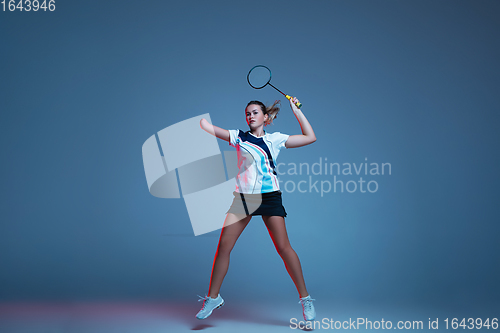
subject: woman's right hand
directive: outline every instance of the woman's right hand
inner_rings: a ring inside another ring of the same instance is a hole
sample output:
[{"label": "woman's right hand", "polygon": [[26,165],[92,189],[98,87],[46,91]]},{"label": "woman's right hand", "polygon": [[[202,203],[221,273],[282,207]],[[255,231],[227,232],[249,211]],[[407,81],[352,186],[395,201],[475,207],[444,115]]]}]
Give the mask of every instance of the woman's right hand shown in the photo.
[{"label": "woman's right hand", "polygon": [[200,122],[200,124],[201,128],[205,130],[206,132],[208,129],[209,125],[210,125],[206,119],[202,118]]},{"label": "woman's right hand", "polygon": [[229,131],[210,124],[206,119],[202,118],[200,121],[200,125],[202,129],[218,138],[222,139],[229,142],[230,138]]}]

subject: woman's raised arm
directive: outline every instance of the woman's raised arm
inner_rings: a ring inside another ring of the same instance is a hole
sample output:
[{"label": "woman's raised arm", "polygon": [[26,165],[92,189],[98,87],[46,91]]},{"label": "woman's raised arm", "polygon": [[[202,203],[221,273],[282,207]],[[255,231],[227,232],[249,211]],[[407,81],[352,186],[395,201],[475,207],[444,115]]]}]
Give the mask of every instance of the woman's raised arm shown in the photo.
[{"label": "woman's raised arm", "polygon": [[229,131],[210,124],[207,120],[203,118],[200,122],[200,125],[202,129],[218,138],[222,139],[229,142],[230,138],[230,136]]},{"label": "woman's raised arm", "polygon": [[312,143],[316,141],[316,137],[312,128],[308,121],[300,109],[294,104],[299,101],[294,97],[289,100],[290,101],[290,105],[294,114],[299,122],[303,135],[293,135],[289,136],[289,137],[285,143],[285,148],[294,148],[304,146]]}]

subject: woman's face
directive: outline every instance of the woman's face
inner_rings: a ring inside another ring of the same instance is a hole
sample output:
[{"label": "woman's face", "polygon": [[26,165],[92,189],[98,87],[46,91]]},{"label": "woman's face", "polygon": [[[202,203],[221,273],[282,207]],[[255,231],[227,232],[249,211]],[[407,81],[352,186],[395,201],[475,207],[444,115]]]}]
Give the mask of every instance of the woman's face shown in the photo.
[{"label": "woman's face", "polygon": [[268,118],[268,115],[264,115],[264,114],[260,106],[255,104],[251,104],[249,105],[248,105],[245,112],[246,112],[246,117],[247,123],[250,127],[252,129],[260,127]]}]

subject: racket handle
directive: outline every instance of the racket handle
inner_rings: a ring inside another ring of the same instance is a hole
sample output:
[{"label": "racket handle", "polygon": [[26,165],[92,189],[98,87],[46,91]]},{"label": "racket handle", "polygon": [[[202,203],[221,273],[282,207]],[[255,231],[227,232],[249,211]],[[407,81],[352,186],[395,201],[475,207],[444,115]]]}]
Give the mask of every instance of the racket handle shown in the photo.
[{"label": "racket handle", "polygon": [[[302,105],[300,102],[299,102],[295,103],[294,104],[300,109]],[[285,95],[285,97],[289,100],[293,97],[289,95]]]}]

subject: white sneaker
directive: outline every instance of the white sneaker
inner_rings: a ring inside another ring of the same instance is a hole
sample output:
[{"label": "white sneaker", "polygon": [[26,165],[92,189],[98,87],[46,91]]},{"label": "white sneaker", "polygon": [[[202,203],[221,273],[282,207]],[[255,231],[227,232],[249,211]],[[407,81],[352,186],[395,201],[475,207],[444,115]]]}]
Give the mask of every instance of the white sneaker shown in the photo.
[{"label": "white sneaker", "polygon": [[313,304],[312,301],[315,300],[310,297],[310,295],[307,296],[302,298],[301,297],[299,303],[301,303],[303,308],[303,316],[306,321],[311,321],[315,319],[316,315],[315,309]]},{"label": "white sneaker", "polygon": [[201,298],[197,301],[201,301],[204,300],[203,306],[196,316],[197,319],[204,319],[210,316],[211,315],[213,310],[219,308],[224,305],[224,301],[220,295],[219,293],[216,299],[212,298],[208,296],[202,297],[198,295]]}]

